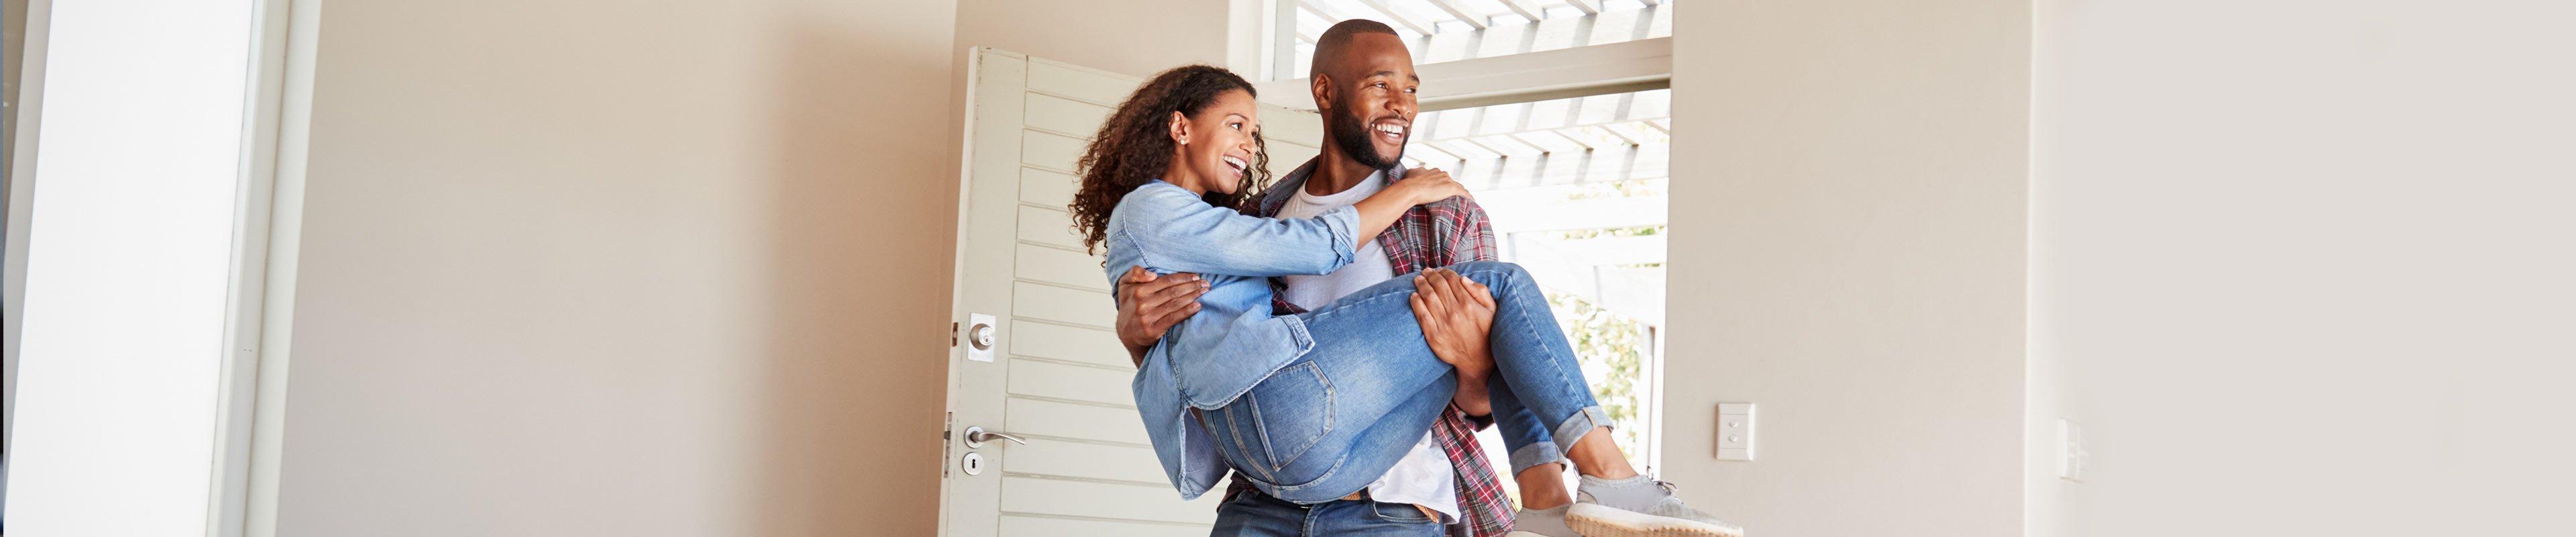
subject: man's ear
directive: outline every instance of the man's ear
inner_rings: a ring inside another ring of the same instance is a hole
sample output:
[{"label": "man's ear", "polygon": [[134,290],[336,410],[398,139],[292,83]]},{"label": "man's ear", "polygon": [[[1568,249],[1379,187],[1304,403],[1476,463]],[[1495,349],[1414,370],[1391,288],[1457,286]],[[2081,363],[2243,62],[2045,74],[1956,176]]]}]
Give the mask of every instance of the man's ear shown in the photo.
[{"label": "man's ear", "polygon": [[1188,143],[1189,135],[1189,121],[1185,114],[1175,110],[1171,115],[1168,126],[1168,134],[1177,145],[1184,145]]},{"label": "man's ear", "polygon": [[1319,73],[1310,80],[1310,92],[1318,110],[1333,110],[1333,102],[1338,96],[1334,94],[1333,85],[1328,75]]}]

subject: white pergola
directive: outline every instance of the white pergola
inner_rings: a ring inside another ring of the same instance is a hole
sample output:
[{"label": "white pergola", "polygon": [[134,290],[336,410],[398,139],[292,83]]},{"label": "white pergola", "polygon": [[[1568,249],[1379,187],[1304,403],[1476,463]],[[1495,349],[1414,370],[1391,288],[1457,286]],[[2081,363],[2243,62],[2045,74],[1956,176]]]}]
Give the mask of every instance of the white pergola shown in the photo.
[{"label": "white pergola", "polygon": [[[1627,231],[1667,224],[1671,132],[1672,0],[1234,0],[1267,8],[1268,17],[1236,19],[1247,29],[1270,25],[1258,41],[1237,42],[1228,58],[1239,71],[1259,74],[1263,102],[1292,109],[1313,110],[1305,75],[1316,37],[1334,22],[1357,17],[1386,22],[1404,36],[1424,83],[1418,95],[1421,107],[1407,151],[1407,164],[1447,169],[1472,189],[1493,220],[1504,259],[1523,264],[1541,285],[1651,326],[1647,371],[1659,371],[1664,316],[1666,236]],[[1650,373],[1641,386],[1644,401],[1660,398],[1660,375]],[[1654,435],[1660,409],[1649,403],[1645,434]],[[1650,467],[1660,458],[1659,451],[1650,440],[1640,454]],[[1490,456],[1503,457],[1497,437],[1487,445]]]},{"label": "white pergola", "polygon": [[1528,266],[1543,285],[1658,327],[1663,324],[1665,238],[1660,235],[1629,236],[1585,231],[1659,226],[1666,223],[1670,143],[1670,1],[1648,0],[1276,0],[1281,27],[1273,33],[1271,81],[1263,83],[1263,100],[1286,107],[1311,110],[1303,77],[1316,35],[1336,21],[1358,17],[1386,22],[1404,36],[1425,82],[1419,96],[1424,112],[1417,117],[1405,160],[1411,165],[1446,169],[1478,193],[1478,200],[1493,217],[1505,257]]}]

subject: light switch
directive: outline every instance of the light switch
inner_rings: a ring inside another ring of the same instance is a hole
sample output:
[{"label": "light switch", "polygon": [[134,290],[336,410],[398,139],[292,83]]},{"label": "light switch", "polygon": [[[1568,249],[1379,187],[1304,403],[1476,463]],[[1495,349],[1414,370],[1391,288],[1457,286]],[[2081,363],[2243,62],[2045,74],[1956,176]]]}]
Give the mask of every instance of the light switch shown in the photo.
[{"label": "light switch", "polygon": [[1750,403],[1719,403],[1718,408],[1718,418],[1715,430],[1717,459],[1724,460],[1750,461],[1754,459],[1755,405]]}]

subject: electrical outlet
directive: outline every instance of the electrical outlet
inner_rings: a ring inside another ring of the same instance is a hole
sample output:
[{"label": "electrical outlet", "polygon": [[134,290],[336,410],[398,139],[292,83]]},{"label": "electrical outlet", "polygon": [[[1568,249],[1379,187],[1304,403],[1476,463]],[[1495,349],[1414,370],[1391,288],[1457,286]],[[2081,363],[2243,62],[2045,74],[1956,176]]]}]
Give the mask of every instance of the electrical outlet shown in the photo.
[{"label": "electrical outlet", "polygon": [[1718,419],[1715,430],[1717,459],[1723,460],[1754,461],[1755,405],[1751,403],[1719,403],[1718,408]]},{"label": "electrical outlet", "polygon": [[2058,478],[2082,483],[2086,460],[2089,455],[2084,448],[2081,425],[2069,419],[2059,417],[2057,421],[2059,446],[2058,469]]}]

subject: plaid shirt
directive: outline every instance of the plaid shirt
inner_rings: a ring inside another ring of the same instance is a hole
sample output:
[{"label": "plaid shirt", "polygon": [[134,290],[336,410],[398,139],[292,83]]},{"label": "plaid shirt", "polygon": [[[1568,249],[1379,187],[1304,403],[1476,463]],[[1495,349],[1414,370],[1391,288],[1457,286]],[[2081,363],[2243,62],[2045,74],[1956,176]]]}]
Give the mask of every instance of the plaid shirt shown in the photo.
[{"label": "plaid shirt", "polygon": [[[1394,274],[1406,274],[1468,261],[1495,260],[1495,235],[1482,208],[1467,198],[1452,198],[1411,208],[1376,239],[1388,255]],[[1432,427],[1433,437],[1453,466],[1461,519],[1447,528],[1450,535],[1464,537],[1495,537],[1510,532],[1515,512],[1474,433],[1491,424],[1490,417],[1471,417],[1452,404]],[[1309,160],[1265,192],[1252,214],[1265,217],[1275,216],[1312,173],[1318,161]],[[1281,315],[1304,311],[1284,299],[1285,283],[1273,277],[1274,307]],[[1238,473],[1225,494],[1227,501],[1251,487]],[[1386,176],[1400,181],[1402,170],[1388,170]]]}]

